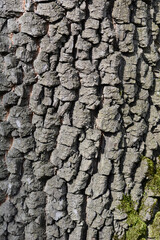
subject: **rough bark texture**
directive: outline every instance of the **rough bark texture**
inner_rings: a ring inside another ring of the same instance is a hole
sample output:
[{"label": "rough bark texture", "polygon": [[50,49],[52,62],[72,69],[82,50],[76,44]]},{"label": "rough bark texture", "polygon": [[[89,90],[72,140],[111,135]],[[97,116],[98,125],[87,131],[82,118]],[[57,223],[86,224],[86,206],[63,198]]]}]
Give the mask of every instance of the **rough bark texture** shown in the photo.
[{"label": "rough bark texture", "polygon": [[160,43],[160,0],[59,0],[55,1],[47,0],[0,0],[0,126],[0,240],[78,240],[145,239],[159,239],[160,207],[160,166],[159,162],[160,146]]}]

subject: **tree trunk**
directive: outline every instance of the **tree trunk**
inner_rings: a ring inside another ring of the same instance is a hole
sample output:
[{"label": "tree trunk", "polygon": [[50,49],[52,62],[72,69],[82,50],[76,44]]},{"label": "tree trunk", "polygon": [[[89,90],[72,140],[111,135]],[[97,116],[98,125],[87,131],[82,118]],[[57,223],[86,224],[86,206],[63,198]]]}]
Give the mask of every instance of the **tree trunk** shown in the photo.
[{"label": "tree trunk", "polygon": [[159,60],[160,46],[160,4],[159,0],[27,0],[0,0],[0,54],[0,187],[0,240],[99,240],[124,239],[128,240],[147,239],[159,239],[160,225],[160,125],[160,64]]}]

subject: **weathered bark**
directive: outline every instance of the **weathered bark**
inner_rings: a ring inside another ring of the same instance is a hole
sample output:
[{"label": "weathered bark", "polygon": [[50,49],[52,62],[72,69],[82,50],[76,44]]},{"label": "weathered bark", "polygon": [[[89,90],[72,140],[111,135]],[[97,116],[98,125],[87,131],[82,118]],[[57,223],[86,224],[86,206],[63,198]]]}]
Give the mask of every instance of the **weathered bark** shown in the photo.
[{"label": "weathered bark", "polygon": [[123,238],[129,240],[144,239],[159,239],[158,220],[160,223],[160,176],[159,158],[160,152],[160,64],[159,60],[160,46],[160,4],[159,0],[61,0],[54,1],[47,0],[0,0],[0,7],[0,110],[0,240],[61,240],[107,240]]}]

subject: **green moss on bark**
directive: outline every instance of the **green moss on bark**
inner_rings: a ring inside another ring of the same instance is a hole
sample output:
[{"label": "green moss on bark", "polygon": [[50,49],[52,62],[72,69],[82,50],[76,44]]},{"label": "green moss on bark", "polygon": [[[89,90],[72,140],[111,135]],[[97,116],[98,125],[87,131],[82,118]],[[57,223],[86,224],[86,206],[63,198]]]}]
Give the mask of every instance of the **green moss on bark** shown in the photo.
[{"label": "green moss on bark", "polygon": [[158,162],[157,162],[154,167],[154,163],[151,159],[147,158],[146,157],[148,164],[147,181],[146,185],[146,189],[148,189],[152,190],[155,196],[160,195],[160,163]]},{"label": "green moss on bark", "polygon": [[147,160],[148,168],[148,170],[146,176],[147,180],[148,180],[152,179],[153,175],[154,175],[155,171],[154,163],[151,159],[144,156],[141,157],[142,162],[143,160]]},{"label": "green moss on bark", "polygon": [[126,230],[126,235],[125,239],[130,240],[136,240],[141,239],[146,236],[147,231],[147,227],[146,223],[142,220],[138,213],[134,208],[134,203],[131,199],[131,196],[129,195],[124,195],[120,205],[119,204],[119,209],[123,211],[128,215],[127,219],[127,223],[129,227],[127,231]]},{"label": "green moss on bark", "polygon": [[[146,208],[146,212],[150,206],[150,212],[152,220],[155,214],[154,210],[156,205],[157,205],[157,200],[153,205],[149,206],[145,206],[145,204],[144,203],[147,197],[147,193],[151,190],[151,194],[153,191],[153,197],[159,197],[160,195],[160,161],[157,162],[157,163],[146,157],[142,156],[140,160],[147,160],[148,166],[148,170],[146,174],[145,193],[142,199],[141,200],[141,204],[137,212],[134,208],[134,203],[132,200],[130,195],[124,195],[118,208],[122,211],[126,213],[128,215],[127,220],[128,228],[123,239],[128,240],[142,240],[146,239],[148,232],[147,226],[146,222],[142,220],[142,217],[140,212]],[[160,210],[155,216],[153,223],[151,226],[151,231],[152,237],[156,239],[154,240],[159,240],[160,226]],[[114,238],[117,239],[119,238]]]},{"label": "green moss on bark", "polygon": [[151,226],[151,237],[155,239],[155,240],[159,240],[160,238],[160,211],[156,213],[154,220]]}]

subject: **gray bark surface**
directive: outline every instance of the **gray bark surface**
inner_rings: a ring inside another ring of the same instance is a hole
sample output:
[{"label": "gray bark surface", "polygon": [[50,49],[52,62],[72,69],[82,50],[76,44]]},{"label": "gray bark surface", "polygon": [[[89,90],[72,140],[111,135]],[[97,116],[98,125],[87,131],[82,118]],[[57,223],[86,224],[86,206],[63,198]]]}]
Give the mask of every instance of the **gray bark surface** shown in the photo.
[{"label": "gray bark surface", "polygon": [[[129,240],[144,239],[158,240],[154,219],[160,223],[160,179],[158,178],[160,149],[160,32],[160,0],[4,0],[0,0],[0,156],[0,240],[100,240],[125,239]],[[134,213],[147,229],[138,235],[138,222],[130,224],[128,220],[130,212],[120,208],[124,196],[128,196],[134,204]],[[154,173],[149,177],[149,171],[152,164]]]}]

